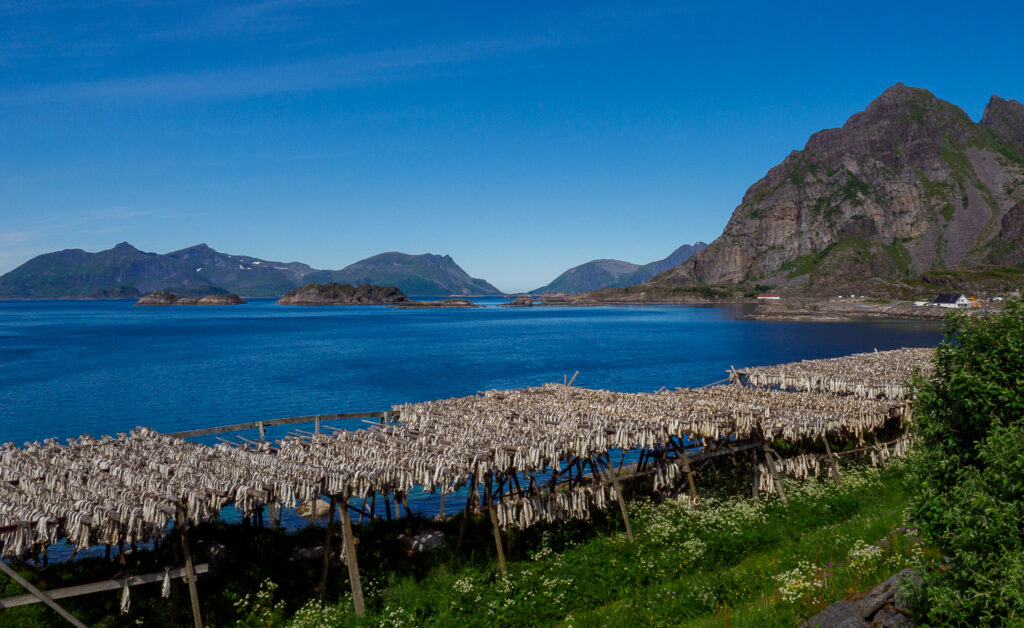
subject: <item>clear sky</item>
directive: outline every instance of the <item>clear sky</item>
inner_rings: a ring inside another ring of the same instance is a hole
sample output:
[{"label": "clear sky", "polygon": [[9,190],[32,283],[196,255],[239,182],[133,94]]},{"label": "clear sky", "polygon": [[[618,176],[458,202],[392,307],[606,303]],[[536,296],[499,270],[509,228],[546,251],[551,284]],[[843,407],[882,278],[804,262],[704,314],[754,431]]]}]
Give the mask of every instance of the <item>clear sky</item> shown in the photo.
[{"label": "clear sky", "polygon": [[1020,3],[864,2],[661,3],[657,2],[351,2],[268,0],[235,3],[91,0],[0,0],[0,274],[40,253],[65,248],[104,249],[125,240],[147,251],[166,252],[204,242],[221,251],[334,269],[383,251],[450,254],[466,271],[510,292],[537,288],[571,266],[599,257],[644,263],[662,258],[680,244],[717,237],[746,188],[819,129],[838,126],[894,82],[924,87],[979,118],[991,93],[1024,101],[1024,11]]}]

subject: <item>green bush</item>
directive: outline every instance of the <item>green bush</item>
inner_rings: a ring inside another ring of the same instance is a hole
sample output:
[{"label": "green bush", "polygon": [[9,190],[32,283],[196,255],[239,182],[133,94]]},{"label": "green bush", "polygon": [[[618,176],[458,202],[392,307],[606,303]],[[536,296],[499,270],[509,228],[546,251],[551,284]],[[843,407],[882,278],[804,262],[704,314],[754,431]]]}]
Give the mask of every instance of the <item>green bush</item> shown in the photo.
[{"label": "green bush", "polygon": [[935,355],[936,377],[917,381],[915,402],[918,443],[912,459],[913,476],[918,490],[911,503],[911,516],[926,541],[944,555],[927,573],[918,600],[924,615],[923,620],[937,624],[1024,625],[1024,416],[1024,303],[1013,299],[1000,314],[986,321],[953,315],[947,323],[947,338]]}]

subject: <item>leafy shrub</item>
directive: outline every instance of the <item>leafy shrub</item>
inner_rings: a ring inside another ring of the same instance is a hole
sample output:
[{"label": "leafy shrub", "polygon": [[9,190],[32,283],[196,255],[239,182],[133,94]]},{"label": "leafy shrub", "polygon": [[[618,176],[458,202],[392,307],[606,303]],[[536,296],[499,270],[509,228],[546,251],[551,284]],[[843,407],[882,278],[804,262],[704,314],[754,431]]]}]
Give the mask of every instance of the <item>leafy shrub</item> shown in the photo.
[{"label": "leafy shrub", "polygon": [[913,477],[918,490],[911,504],[911,516],[926,541],[944,554],[945,560],[926,573],[919,601],[928,621],[943,625],[956,624],[1006,625],[1024,619],[1024,448],[1024,312],[1024,303],[1013,299],[1000,314],[986,321],[954,315],[947,321],[947,338],[935,354],[936,377],[916,382],[916,420],[919,440],[913,459]]}]

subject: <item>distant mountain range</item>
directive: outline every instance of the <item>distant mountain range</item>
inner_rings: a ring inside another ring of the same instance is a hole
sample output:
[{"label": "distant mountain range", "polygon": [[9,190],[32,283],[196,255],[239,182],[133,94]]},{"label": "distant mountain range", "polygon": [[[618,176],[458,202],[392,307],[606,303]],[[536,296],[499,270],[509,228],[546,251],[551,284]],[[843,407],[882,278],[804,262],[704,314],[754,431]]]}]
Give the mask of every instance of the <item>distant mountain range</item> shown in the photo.
[{"label": "distant mountain range", "polygon": [[694,254],[707,246],[704,242],[682,245],[664,259],[641,265],[619,260],[609,259],[594,260],[569,269],[543,287],[530,291],[530,294],[559,293],[573,294],[608,288],[617,288],[642,283],[658,274],[682,264]]},{"label": "distant mountain range", "polygon": [[384,253],[355,263],[340,270],[319,270],[302,263],[269,261],[249,256],[221,253],[203,244],[165,254],[143,252],[124,241],[109,250],[91,253],[76,248],[40,255],[0,277],[0,298],[112,298],[135,297],[163,288],[184,296],[236,293],[245,296],[280,296],[305,284],[330,282],[395,286],[406,294],[414,296],[478,296],[501,295],[499,290],[484,280],[472,278],[448,256],[428,254],[412,255],[394,252]]},{"label": "distant mountain range", "polygon": [[813,133],[802,150],[794,151],[747,190],[720,237],[687,261],[632,290],[652,294],[714,286],[799,286],[828,291],[830,285],[875,278],[891,282],[915,281],[926,273],[1024,265],[1024,104],[993,95],[980,122],[973,122],[963,110],[923,89],[897,84],[887,89],[863,111],[851,116],[842,127]]}]

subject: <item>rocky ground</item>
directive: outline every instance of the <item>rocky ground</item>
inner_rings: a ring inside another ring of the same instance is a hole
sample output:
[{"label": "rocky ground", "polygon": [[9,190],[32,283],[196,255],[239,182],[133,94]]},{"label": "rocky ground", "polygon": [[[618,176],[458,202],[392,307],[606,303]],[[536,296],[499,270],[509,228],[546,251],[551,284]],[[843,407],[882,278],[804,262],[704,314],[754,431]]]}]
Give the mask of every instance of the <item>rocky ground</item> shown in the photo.
[{"label": "rocky ground", "polygon": [[896,595],[903,583],[921,579],[910,568],[904,570],[871,590],[846,600],[835,602],[803,624],[802,628],[901,628],[912,625],[909,610],[901,607]]}]

